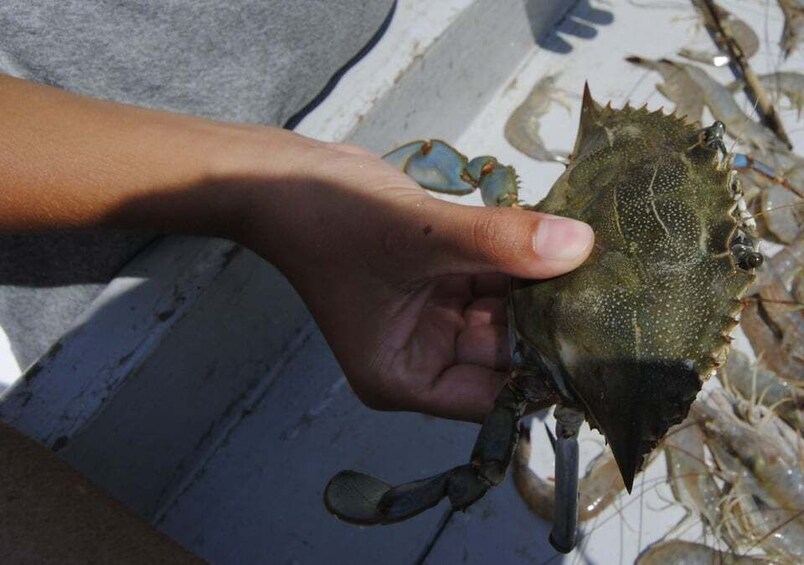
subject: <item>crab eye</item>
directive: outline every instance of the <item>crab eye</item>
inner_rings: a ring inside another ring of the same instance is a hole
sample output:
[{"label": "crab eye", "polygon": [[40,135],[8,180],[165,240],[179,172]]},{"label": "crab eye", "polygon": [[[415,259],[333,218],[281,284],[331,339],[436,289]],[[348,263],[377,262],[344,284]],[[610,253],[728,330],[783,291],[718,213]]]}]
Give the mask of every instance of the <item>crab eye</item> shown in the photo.
[{"label": "crab eye", "polygon": [[736,233],[731,241],[730,248],[734,260],[738,267],[744,270],[754,269],[760,267],[764,261],[764,256],[756,250],[751,238],[742,233]]},{"label": "crab eye", "polygon": [[725,132],[725,125],[720,121],[715,121],[712,125],[701,130],[702,140],[703,145],[711,149],[719,151],[724,157],[728,154],[723,139]]},{"label": "crab eye", "polygon": [[748,268],[752,269],[760,267],[764,263],[764,258],[762,254],[758,252],[754,251],[746,254],[744,258],[743,257],[743,262]]},{"label": "crab eye", "polygon": [[755,250],[751,246],[738,243],[732,245],[731,250],[736,263],[741,269],[746,270],[754,269],[760,267],[764,261],[763,255]]}]

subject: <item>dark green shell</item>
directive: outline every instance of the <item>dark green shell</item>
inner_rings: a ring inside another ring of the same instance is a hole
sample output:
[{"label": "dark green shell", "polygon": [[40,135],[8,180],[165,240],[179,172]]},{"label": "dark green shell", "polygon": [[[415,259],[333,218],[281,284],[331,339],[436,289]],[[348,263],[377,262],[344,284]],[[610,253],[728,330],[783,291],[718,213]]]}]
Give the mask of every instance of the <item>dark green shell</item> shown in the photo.
[{"label": "dark green shell", "polygon": [[512,300],[517,335],[582,405],[591,424],[599,428],[609,441],[628,488],[644,459],[671,426],[683,420],[704,379],[724,356],[741,304],[739,300],[754,276],[736,266],[729,246],[736,227],[728,167],[718,158],[717,151],[702,144],[699,128],[674,117],[644,110],[600,108],[585,89],[580,129],[570,165],[535,209],[588,222],[594,228],[597,243],[591,256],[578,270],[547,281],[515,281]]}]

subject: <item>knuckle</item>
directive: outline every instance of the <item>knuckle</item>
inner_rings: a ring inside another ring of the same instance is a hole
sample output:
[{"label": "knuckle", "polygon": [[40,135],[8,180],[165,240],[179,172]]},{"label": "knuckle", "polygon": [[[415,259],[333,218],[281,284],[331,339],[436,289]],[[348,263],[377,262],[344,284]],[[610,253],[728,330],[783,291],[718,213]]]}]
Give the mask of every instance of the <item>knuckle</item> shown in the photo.
[{"label": "knuckle", "polygon": [[504,261],[508,256],[511,247],[507,241],[505,230],[502,229],[505,224],[504,215],[505,211],[501,209],[493,209],[491,210],[485,210],[486,213],[479,215],[474,221],[472,231],[472,243],[476,251],[484,258],[494,263],[498,263]]}]

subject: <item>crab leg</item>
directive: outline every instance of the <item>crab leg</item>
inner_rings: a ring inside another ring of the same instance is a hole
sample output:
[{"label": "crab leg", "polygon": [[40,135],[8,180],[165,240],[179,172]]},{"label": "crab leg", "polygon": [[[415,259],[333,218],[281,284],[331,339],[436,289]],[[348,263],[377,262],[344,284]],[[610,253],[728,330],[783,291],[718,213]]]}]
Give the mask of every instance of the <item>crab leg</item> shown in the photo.
[{"label": "crab leg", "polygon": [[555,468],[555,496],[553,525],[549,538],[551,545],[559,552],[568,553],[575,547],[578,516],[578,489],[579,455],[577,438],[580,426],[584,419],[584,413],[572,407],[557,405],[555,415],[557,421],[555,453],[556,457]]},{"label": "crab leg", "polygon": [[465,195],[480,189],[484,204],[488,206],[518,206],[518,183],[515,171],[512,167],[502,165],[494,157],[486,156],[476,157],[470,161],[462,154],[443,141],[433,140],[411,142],[384,155],[384,159],[412,178],[425,189],[446,194]]},{"label": "crab leg", "polygon": [[760,161],[756,160],[753,156],[735,152],[732,156],[732,166],[736,169],[745,171],[750,170],[755,172],[773,183],[777,184],[792,192],[798,196],[804,197],[804,188],[799,186],[795,186],[790,180],[770,166]]},{"label": "crab leg", "polygon": [[496,399],[493,411],[487,416],[473,449],[470,463],[459,466],[435,476],[394,487],[372,476],[352,471],[342,471],[333,477],[325,489],[324,502],[329,511],[344,521],[361,525],[390,524],[408,519],[436,505],[444,498],[448,498],[454,509],[463,510],[483,496],[490,487],[500,484],[504,477],[518,439],[517,424],[524,412],[527,402],[522,395],[507,385]]},{"label": "crab leg", "polygon": [[[582,523],[595,517],[612,504],[617,497],[625,488],[619,469],[611,451],[607,448],[591,461],[587,468],[585,476],[579,479],[578,521]],[[516,486],[524,501],[535,514],[552,523],[555,512],[555,486],[553,481],[549,481],[536,474],[529,466],[531,447],[530,430],[525,426],[520,425],[520,437],[513,463],[513,472]]]}]

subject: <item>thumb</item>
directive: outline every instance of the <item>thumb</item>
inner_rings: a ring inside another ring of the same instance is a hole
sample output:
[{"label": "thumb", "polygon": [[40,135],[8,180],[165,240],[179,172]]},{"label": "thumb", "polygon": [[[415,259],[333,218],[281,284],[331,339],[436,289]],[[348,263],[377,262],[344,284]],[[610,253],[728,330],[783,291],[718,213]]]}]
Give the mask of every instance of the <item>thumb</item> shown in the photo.
[{"label": "thumb", "polygon": [[442,227],[441,236],[430,241],[436,246],[431,248],[432,268],[435,274],[478,272],[500,272],[523,278],[547,278],[559,275],[578,267],[588,256],[594,244],[594,235],[590,225],[571,219],[522,209],[473,207],[440,201],[431,211],[439,217],[439,221],[433,223]]}]

